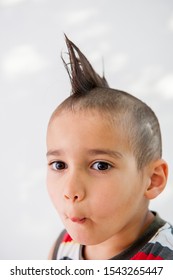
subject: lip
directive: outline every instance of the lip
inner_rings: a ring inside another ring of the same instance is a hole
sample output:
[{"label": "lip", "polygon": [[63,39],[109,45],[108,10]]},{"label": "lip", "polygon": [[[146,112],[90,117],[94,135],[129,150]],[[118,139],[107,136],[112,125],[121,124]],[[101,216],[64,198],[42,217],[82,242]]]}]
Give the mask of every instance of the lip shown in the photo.
[{"label": "lip", "polygon": [[74,223],[81,224],[85,223],[86,219],[85,217],[80,218],[78,217],[73,217],[69,219]]}]

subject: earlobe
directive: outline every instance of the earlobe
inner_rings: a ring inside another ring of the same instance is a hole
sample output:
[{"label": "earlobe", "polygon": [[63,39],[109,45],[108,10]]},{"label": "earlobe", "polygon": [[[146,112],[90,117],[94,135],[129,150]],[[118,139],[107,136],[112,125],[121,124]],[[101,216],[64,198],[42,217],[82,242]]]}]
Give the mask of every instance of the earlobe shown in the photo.
[{"label": "earlobe", "polygon": [[150,184],[147,189],[145,193],[145,197],[150,200],[156,198],[164,189],[166,185],[168,174],[168,166],[167,164],[164,160],[160,159],[151,164],[150,171]]}]

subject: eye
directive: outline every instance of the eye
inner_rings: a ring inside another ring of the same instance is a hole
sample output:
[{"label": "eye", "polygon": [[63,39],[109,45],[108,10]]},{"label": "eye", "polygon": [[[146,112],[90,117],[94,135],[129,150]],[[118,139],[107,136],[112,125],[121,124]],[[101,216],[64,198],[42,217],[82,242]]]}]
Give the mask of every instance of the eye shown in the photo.
[{"label": "eye", "polygon": [[51,165],[53,170],[62,170],[67,168],[67,167],[66,163],[65,163],[61,161],[57,161],[50,164]]},{"label": "eye", "polygon": [[103,171],[111,169],[112,165],[106,162],[100,161],[99,162],[95,162],[92,166],[92,168],[96,170]]}]

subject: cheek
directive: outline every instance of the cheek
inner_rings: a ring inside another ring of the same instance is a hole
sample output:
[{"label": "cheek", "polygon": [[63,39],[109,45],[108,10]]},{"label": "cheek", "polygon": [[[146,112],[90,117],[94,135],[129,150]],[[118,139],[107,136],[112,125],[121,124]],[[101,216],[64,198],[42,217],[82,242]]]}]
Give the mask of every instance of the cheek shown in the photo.
[{"label": "cheek", "polygon": [[47,177],[47,190],[51,200],[54,206],[58,211],[60,207],[60,202],[61,202],[60,198],[59,189],[55,182],[54,178],[52,178],[52,177],[48,172]]},{"label": "cheek", "polygon": [[90,203],[91,203],[93,210],[97,215],[99,217],[108,216],[110,212],[111,213],[115,211],[115,208],[119,208],[122,202],[122,197],[121,188],[114,182],[116,181],[112,182],[106,181],[108,182],[103,182],[99,184],[99,188],[97,187],[96,186],[97,192],[96,190],[94,194],[92,193],[90,197],[91,197]]},{"label": "cheek", "polygon": [[113,180],[108,180],[105,182],[100,183],[99,187],[95,193],[94,198],[92,195],[92,202],[93,208],[97,214],[98,218],[99,216],[101,217],[105,216],[114,215],[115,213],[121,216],[121,212],[122,213],[133,206],[135,193],[134,192],[135,186],[131,187],[128,180],[122,180],[124,179],[119,180],[113,178]]}]

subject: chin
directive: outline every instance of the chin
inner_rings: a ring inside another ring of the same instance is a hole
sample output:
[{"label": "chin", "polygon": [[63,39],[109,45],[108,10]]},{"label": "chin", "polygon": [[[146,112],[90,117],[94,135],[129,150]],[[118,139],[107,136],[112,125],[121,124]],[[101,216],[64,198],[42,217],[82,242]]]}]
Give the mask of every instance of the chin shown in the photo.
[{"label": "chin", "polygon": [[69,232],[70,235],[73,240],[78,243],[82,245],[91,245],[92,241],[91,242],[91,237],[86,235],[87,234],[83,234],[79,232]]},{"label": "chin", "polygon": [[89,246],[96,245],[102,242],[102,241],[98,240],[101,238],[94,238],[93,235],[88,233],[88,235],[86,232],[76,231],[75,232],[70,230],[68,232],[72,239],[76,242],[82,245]]},{"label": "chin", "polygon": [[71,220],[69,224],[69,222],[64,223],[66,229],[68,233],[74,241],[82,245],[88,246],[91,245],[96,245],[105,241],[105,240],[102,235],[101,237],[98,233],[98,231],[96,232],[90,227],[88,227],[88,222],[87,220],[81,223],[71,222]]}]

